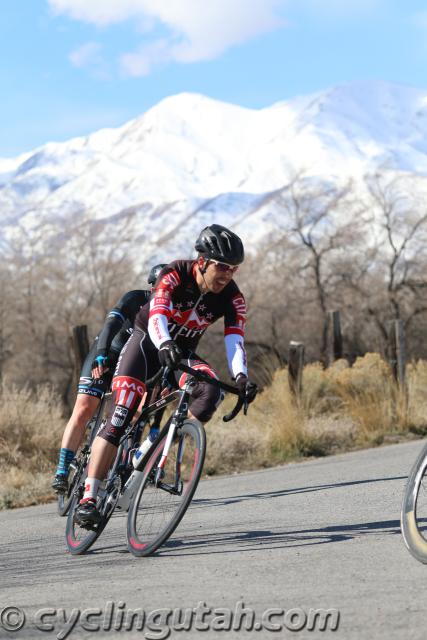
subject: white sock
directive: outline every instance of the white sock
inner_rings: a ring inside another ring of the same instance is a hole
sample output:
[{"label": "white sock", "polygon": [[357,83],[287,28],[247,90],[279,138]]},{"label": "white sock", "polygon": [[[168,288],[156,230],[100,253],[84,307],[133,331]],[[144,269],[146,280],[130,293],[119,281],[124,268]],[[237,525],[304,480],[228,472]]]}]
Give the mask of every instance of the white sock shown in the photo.
[{"label": "white sock", "polygon": [[96,499],[97,494],[100,483],[100,480],[96,478],[90,478],[88,477],[85,482],[85,489],[83,499],[85,501],[91,498]]}]

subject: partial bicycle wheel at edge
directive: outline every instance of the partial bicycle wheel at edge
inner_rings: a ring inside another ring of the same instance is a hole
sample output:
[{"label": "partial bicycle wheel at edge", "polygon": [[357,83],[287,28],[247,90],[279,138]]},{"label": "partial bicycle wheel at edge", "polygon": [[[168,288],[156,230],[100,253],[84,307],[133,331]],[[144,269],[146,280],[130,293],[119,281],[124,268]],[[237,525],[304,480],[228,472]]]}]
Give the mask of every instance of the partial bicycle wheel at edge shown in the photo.
[{"label": "partial bicycle wheel at edge", "polygon": [[413,466],[410,473],[405,490],[401,514],[401,528],[404,541],[411,554],[420,562],[427,564],[427,477],[426,473],[427,469],[427,443],[423,448]]},{"label": "partial bicycle wheel at edge", "polygon": [[101,522],[92,529],[87,529],[79,525],[76,521],[75,516],[75,512],[80,500],[83,495],[84,485],[84,481],[87,475],[87,466],[83,472],[81,481],[79,487],[73,496],[67,518],[65,535],[67,548],[72,555],[79,555],[88,550],[101,534],[113,512],[114,508],[105,513],[105,495],[103,499],[98,493],[97,506],[103,516]]},{"label": "partial bicycle wheel at edge", "polygon": [[90,548],[100,535],[104,529],[108,521],[108,518],[103,519],[100,524],[91,530],[79,526],[75,520],[74,514],[79,502],[79,496],[74,496],[71,503],[70,509],[68,513],[66,528],[66,542],[69,552],[73,555],[78,555],[82,554]]},{"label": "partial bicycle wheel at edge", "polygon": [[75,489],[80,479],[82,471],[82,464],[85,462],[84,457],[88,447],[91,447],[94,439],[102,424],[108,405],[107,401],[110,395],[104,394],[97,412],[93,418],[88,423],[86,427],[87,433],[85,442],[79,450],[71,464],[68,476],[68,488],[65,494],[58,494],[57,499],[58,514],[61,516],[67,515],[72,502]]},{"label": "partial bicycle wheel at edge", "polygon": [[136,556],[148,556],[154,552],[172,535],[185,513],[195,492],[202,472],[206,449],[206,435],[202,425],[191,421],[185,421],[179,435],[171,445],[162,480],[163,485],[174,486],[178,477],[182,485],[179,483],[180,495],[172,493],[163,488],[155,486],[154,476],[161,458],[167,433],[155,444],[144,468],[141,484],[132,501],[127,520],[127,530],[128,548]]},{"label": "partial bicycle wheel at edge", "polygon": [[73,499],[73,494],[77,483],[80,477],[81,470],[80,467],[80,461],[78,460],[71,465],[68,477],[68,487],[66,493],[58,494],[57,499],[57,503],[58,513],[61,517],[67,515]]}]

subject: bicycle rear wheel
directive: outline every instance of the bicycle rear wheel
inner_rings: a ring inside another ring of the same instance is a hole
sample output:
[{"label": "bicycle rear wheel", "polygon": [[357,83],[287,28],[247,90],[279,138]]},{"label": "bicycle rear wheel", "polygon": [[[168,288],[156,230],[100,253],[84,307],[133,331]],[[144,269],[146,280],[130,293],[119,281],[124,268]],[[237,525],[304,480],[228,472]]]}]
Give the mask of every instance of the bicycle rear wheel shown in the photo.
[{"label": "bicycle rear wheel", "polygon": [[206,449],[206,434],[201,424],[186,420],[172,442],[160,484],[156,485],[155,478],[161,458],[167,435],[167,430],[163,431],[158,441],[153,445],[144,468],[141,484],[131,503],[127,521],[127,537],[129,550],[136,556],[148,556],[154,552],[172,535],[185,513],[195,492],[202,472]]},{"label": "bicycle rear wheel", "polygon": [[402,506],[401,515],[401,528],[404,541],[411,554],[420,562],[427,564],[427,443],[421,451],[410,472],[405,490]]},{"label": "bicycle rear wheel", "polygon": [[66,493],[57,495],[57,506],[59,515],[64,516],[68,514],[73,498],[74,491],[80,479],[82,470],[82,454],[84,457],[85,451],[77,456],[77,458],[71,463],[68,478],[68,488]]},{"label": "bicycle rear wheel", "polygon": [[74,460],[71,464],[68,476],[68,488],[66,493],[57,495],[57,503],[58,513],[61,517],[67,515],[73,499],[74,492],[79,483],[82,472],[82,459],[86,454],[87,448],[91,446],[96,435],[100,428],[102,423],[105,419],[106,412],[108,408],[110,393],[105,393],[102,399],[96,413],[88,423],[86,429],[86,434],[84,443],[79,449]]}]

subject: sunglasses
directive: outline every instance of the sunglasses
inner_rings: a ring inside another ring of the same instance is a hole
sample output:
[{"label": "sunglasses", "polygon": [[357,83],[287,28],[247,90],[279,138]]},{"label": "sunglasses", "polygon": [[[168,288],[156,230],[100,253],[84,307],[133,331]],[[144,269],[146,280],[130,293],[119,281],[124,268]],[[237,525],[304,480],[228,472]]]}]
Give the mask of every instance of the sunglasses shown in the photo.
[{"label": "sunglasses", "polygon": [[224,272],[229,272],[234,273],[238,270],[239,266],[240,265],[235,265],[235,266],[220,262],[212,259],[208,261],[216,266],[214,267],[219,271],[226,273]]}]

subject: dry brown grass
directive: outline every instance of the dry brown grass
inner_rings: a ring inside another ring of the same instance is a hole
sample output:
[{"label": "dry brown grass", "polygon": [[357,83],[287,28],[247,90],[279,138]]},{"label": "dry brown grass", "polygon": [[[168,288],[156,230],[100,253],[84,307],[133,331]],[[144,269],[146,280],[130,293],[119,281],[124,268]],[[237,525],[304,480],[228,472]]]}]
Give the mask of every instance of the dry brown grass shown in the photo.
[{"label": "dry brown grass", "polygon": [[49,486],[51,477],[57,458],[59,445],[65,422],[62,415],[60,399],[48,386],[41,387],[35,392],[25,389],[20,389],[4,384],[0,391],[0,399],[2,410],[0,416],[0,508],[36,504],[52,498],[52,491]]},{"label": "dry brown grass", "polygon": [[[304,368],[303,391],[300,401],[296,402],[289,390],[286,370],[280,370],[273,375],[271,385],[260,394],[245,420],[241,415],[229,425],[222,423],[220,416],[216,416],[208,426],[208,450],[205,470],[210,474],[251,469],[308,456],[321,456],[362,447],[379,445],[394,437],[404,436],[410,432],[421,434],[427,433],[427,362],[419,362],[408,367],[408,395],[403,394],[394,383],[388,365],[378,354],[370,353],[358,359],[351,368],[345,360],[336,361],[333,366],[325,370],[320,363],[309,364]],[[226,412],[223,407],[218,413]]]},{"label": "dry brown grass", "polygon": [[[392,438],[405,437],[412,432],[424,436],[427,432],[427,362],[422,361],[409,365],[407,373],[407,396],[401,393],[393,381],[388,366],[378,354],[367,354],[350,368],[346,361],[339,361],[326,371],[317,363],[307,365],[304,370],[302,395],[298,404],[290,392],[285,369],[277,371],[271,376],[271,383],[258,397],[245,418],[241,413],[232,423],[224,423],[221,418],[234,405],[234,398],[227,398],[207,427],[208,441],[207,456],[204,470],[206,474],[231,473],[268,466],[308,456],[319,456],[362,447],[379,445]],[[53,497],[49,486],[65,421],[62,417],[58,398],[47,388],[40,389],[37,394],[8,388],[1,391],[2,413],[0,420],[0,508],[38,503]]]},{"label": "dry brown grass", "polygon": [[408,414],[409,428],[411,431],[420,435],[427,435],[427,361],[420,361],[410,364],[407,369],[408,406]]}]

